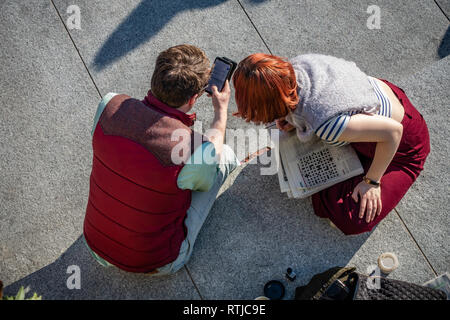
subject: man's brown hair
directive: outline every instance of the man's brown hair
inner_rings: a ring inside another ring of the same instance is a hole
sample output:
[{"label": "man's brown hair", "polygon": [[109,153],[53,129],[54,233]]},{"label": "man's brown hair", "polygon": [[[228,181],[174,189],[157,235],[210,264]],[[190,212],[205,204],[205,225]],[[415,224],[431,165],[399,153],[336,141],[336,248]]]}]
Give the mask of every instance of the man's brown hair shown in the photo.
[{"label": "man's brown hair", "polygon": [[170,48],[160,53],[157,58],[154,72],[151,81],[151,91],[156,98],[170,106],[175,107],[179,107],[186,103],[191,97],[202,92],[208,82],[210,74],[210,62],[205,53],[200,49],[192,45],[182,44]]}]

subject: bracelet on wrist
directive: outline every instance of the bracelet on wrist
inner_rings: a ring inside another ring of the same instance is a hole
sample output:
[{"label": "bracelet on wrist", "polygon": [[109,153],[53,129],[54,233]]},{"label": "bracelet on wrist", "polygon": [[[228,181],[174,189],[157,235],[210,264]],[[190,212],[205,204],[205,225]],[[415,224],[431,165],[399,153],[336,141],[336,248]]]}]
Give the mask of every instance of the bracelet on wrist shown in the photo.
[{"label": "bracelet on wrist", "polygon": [[373,180],[365,176],[364,175],[363,180],[364,182],[370,185],[378,187],[380,186],[380,182],[378,181]]}]

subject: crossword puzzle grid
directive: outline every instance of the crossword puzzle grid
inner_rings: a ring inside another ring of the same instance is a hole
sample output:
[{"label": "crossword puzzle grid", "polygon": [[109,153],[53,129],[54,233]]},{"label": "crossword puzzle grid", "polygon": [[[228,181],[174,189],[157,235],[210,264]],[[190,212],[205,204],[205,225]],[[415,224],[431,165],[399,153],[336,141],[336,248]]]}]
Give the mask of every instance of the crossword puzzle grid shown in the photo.
[{"label": "crossword puzzle grid", "polygon": [[324,183],[329,180],[335,178],[339,176],[336,164],[334,163],[332,155],[328,149],[324,149],[319,151],[310,153],[302,157],[299,157],[297,164],[306,185],[306,187],[313,187],[319,184]]}]

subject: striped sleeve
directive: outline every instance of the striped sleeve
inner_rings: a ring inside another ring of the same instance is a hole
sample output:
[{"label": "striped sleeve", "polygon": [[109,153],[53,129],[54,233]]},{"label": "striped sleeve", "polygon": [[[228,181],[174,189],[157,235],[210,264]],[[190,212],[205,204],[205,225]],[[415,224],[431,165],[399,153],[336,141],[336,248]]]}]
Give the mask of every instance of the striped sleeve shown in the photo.
[{"label": "striped sleeve", "polygon": [[341,140],[340,142],[339,138],[342,133],[345,129],[350,119],[351,115],[347,114],[340,114],[328,120],[321,125],[316,131],[316,135],[325,142],[331,145],[336,146],[341,146],[349,143]]},{"label": "striped sleeve", "polygon": [[380,109],[377,114],[390,118],[392,115],[392,107],[389,98],[378,84],[375,78],[369,77],[369,81],[372,85],[374,89],[374,91],[380,103]]}]

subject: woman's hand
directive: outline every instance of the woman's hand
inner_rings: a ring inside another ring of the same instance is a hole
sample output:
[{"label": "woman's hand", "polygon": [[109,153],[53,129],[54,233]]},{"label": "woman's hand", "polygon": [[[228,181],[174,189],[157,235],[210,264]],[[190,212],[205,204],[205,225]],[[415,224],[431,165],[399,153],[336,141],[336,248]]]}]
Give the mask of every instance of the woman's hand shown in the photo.
[{"label": "woman's hand", "polygon": [[283,131],[290,131],[294,129],[295,127],[289,123],[285,120],[285,117],[282,118],[278,119],[275,120],[275,121],[277,128]]},{"label": "woman's hand", "polygon": [[376,186],[370,185],[363,181],[361,181],[355,188],[353,192],[352,197],[358,203],[358,194],[361,199],[360,206],[359,217],[361,220],[366,212],[366,222],[368,223],[374,220],[375,216],[380,214],[382,209],[381,194],[381,186]]}]

